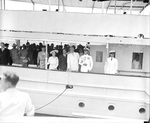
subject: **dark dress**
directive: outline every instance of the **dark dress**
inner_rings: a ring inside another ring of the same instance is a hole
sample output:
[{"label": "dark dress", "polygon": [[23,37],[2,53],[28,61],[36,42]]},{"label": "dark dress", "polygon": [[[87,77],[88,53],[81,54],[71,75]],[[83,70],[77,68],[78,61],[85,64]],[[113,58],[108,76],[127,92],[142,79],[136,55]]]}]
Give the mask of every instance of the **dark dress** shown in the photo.
[{"label": "dark dress", "polygon": [[66,56],[62,55],[60,55],[59,60],[59,70],[66,71],[67,69],[67,54]]},{"label": "dark dress", "polygon": [[10,52],[9,50],[5,48],[2,52],[2,49],[0,49],[0,65],[11,65],[11,61]]}]

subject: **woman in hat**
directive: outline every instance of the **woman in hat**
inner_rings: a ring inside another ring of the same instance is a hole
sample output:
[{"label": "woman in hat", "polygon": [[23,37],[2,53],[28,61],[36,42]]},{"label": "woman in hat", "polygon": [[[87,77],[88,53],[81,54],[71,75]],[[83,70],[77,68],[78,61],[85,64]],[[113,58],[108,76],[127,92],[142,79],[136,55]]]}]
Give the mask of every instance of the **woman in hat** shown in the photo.
[{"label": "woman in hat", "polygon": [[56,53],[58,53],[58,50],[53,50],[49,53],[53,55],[50,57],[49,57],[48,61],[50,71],[51,70],[57,70],[58,64],[58,58],[56,57]]},{"label": "woman in hat", "polygon": [[105,64],[105,68],[104,66],[105,70],[104,69],[105,73],[110,74],[116,74],[118,70],[118,61],[115,57],[115,51],[110,51],[109,54],[109,58],[107,58],[107,60]]}]

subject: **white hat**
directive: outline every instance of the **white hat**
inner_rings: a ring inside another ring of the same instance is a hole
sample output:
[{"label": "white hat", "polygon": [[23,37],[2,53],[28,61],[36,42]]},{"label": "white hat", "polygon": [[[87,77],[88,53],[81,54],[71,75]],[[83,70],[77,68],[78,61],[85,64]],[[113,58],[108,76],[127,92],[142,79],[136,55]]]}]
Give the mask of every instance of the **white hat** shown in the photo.
[{"label": "white hat", "polygon": [[115,50],[111,50],[111,51],[108,52],[110,53],[115,53],[116,51]]},{"label": "white hat", "polygon": [[83,49],[89,51],[91,50],[87,47],[86,47]]},{"label": "white hat", "polygon": [[52,54],[53,52],[58,53],[58,50],[53,50],[49,53]]}]

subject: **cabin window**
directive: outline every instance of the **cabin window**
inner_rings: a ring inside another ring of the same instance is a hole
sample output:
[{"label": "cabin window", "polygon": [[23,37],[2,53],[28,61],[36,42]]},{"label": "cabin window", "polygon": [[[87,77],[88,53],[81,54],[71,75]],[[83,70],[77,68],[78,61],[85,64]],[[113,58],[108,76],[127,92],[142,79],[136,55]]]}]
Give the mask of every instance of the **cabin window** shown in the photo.
[{"label": "cabin window", "polygon": [[132,69],[142,69],[143,55],[143,53],[133,53],[132,58]]},{"label": "cabin window", "polygon": [[96,51],[96,62],[102,62],[103,60],[103,52],[101,51]]}]

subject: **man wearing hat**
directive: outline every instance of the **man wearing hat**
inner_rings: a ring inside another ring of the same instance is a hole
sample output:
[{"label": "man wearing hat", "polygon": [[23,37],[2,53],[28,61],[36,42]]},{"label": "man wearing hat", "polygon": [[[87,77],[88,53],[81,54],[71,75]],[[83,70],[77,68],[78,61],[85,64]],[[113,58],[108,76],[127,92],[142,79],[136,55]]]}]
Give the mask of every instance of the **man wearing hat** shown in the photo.
[{"label": "man wearing hat", "polygon": [[109,54],[109,58],[107,58],[107,60],[105,64],[105,68],[104,72],[108,74],[116,74],[118,70],[118,61],[115,57],[115,51],[110,51]]},{"label": "man wearing hat", "polygon": [[12,62],[16,64],[20,64],[20,56],[18,55],[20,55],[15,43],[11,46],[14,48],[10,50],[10,55],[12,59]]},{"label": "man wearing hat", "polygon": [[84,48],[84,55],[81,56],[79,60],[79,64],[81,65],[81,70],[79,71],[84,72],[90,72],[92,70],[93,66],[93,61],[92,57],[88,54],[89,50],[88,48]]},{"label": "man wearing hat", "polygon": [[74,51],[75,47],[74,49],[74,46],[70,46],[70,52],[67,57],[67,67],[68,71],[78,71],[79,67],[79,63],[78,65],[79,61],[79,54],[75,52]]},{"label": "man wearing hat", "polygon": [[0,83],[2,90],[2,92],[0,94],[0,117],[7,117],[12,118],[17,117],[24,116],[25,113],[27,116],[31,116],[34,115],[34,106],[32,104],[29,94],[25,92],[22,92],[16,89],[16,86],[19,80],[19,75],[18,77],[15,73],[9,72],[5,72],[7,73],[2,73],[4,74],[0,76]]}]

